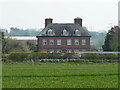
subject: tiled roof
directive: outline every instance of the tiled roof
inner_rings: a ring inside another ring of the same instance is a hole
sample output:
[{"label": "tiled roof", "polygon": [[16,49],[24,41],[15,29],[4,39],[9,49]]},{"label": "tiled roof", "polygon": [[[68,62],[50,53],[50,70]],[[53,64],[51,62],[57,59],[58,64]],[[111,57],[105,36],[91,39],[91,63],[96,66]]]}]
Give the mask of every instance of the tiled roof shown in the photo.
[{"label": "tiled roof", "polygon": [[76,30],[79,30],[80,33],[76,35],[79,36],[90,36],[89,32],[87,31],[89,30],[87,30],[79,25],[80,24],[74,23],[51,23],[49,24],[42,30],[38,36],[48,36],[46,33],[47,31],[51,29],[55,34],[52,36],[62,36],[63,29],[64,31],[65,29],[68,33],[68,36],[76,36],[75,33]]}]

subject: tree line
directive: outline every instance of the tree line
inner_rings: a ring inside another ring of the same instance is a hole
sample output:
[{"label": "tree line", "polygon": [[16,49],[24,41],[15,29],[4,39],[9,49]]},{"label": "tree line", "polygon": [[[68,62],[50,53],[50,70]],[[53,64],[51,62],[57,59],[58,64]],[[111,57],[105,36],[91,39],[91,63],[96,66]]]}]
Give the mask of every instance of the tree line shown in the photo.
[{"label": "tree line", "polygon": [[104,51],[120,51],[120,27],[116,26],[115,26],[111,28],[106,35],[104,45],[102,47]]},{"label": "tree line", "polygon": [[13,52],[32,52],[36,51],[36,43],[37,45],[36,41],[31,41],[33,40],[29,41],[31,40],[25,41],[23,41],[12,39],[8,37],[9,38],[4,38],[3,43],[3,53],[6,54]]},{"label": "tree line", "polygon": [[[96,47],[100,47],[103,48],[103,51],[120,51],[120,37],[119,39],[120,35],[120,28],[117,26],[112,27],[107,33],[103,32],[105,33],[91,32],[90,33],[92,37],[92,40],[97,39],[95,40],[96,44],[95,42]],[[37,43],[36,41],[21,41],[13,39],[12,39],[8,37],[9,38],[4,38],[3,41],[3,53],[18,52],[32,52],[36,51],[37,45],[36,47]],[[14,32],[14,30],[16,28],[12,28]],[[19,29],[18,31],[20,31]]]}]

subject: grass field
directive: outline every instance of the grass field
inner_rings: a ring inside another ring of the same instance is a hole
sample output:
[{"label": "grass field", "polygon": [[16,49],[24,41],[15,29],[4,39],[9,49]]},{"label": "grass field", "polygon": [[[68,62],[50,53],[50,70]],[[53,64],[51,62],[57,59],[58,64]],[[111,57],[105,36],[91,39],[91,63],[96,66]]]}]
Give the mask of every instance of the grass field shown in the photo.
[{"label": "grass field", "polygon": [[118,64],[116,63],[10,63],[3,63],[3,84],[3,88],[118,88]]}]

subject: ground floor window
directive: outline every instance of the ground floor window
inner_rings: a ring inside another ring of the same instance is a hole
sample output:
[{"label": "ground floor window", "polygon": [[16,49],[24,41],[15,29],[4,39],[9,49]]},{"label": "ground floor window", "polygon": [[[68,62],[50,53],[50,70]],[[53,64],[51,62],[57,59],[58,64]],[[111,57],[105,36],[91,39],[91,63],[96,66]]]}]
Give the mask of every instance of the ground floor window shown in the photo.
[{"label": "ground floor window", "polygon": [[49,43],[50,45],[54,45],[54,40],[52,39],[50,39]]},{"label": "ground floor window", "polygon": [[79,40],[77,39],[74,40],[74,45],[79,45]]},{"label": "ground floor window", "polygon": [[83,46],[86,45],[86,39],[85,41],[83,38],[82,43]]},{"label": "ground floor window", "polygon": [[67,41],[67,45],[71,45],[72,44],[71,39],[68,39]]},{"label": "ground floor window", "polygon": [[58,39],[57,41],[57,45],[61,45],[61,39]]},{"label": "ground floor window", "polygon": [[42,42],[43,45],[47,45],[47,40],[43,39]]}]

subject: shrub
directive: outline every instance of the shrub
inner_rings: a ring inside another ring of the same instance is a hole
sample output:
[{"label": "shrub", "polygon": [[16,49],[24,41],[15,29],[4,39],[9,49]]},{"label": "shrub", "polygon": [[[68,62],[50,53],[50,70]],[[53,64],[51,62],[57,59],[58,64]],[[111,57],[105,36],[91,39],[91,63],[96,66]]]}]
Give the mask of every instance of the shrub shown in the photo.
[{"label": "shrub", "polygon": [[117,59],[117,54],[109,53],[100,53],[99,55],[99,59]]},{"label": "shrub", "polygon": [[74,53],[49,53],[33,52],[29,53],[25,52],[13,52],[15,53],[11,53],[8,55],[4,55],[3,61],[7,61],[9,60],[17,62],[21,62],[32,61],[36,62],[41,61],[45,61],[43,62],[48,61],[54,62],[57,61],[66,61],[64,62],[68,61],[68,62],[70,61],[81,62],[85,61],[83,62],[106,62],[110,61],[110,62],[114,60],[115,59],[117,60],[119,57],[120,56],[116,54],[106,53],[84,53],[80,54]]},{"label": "shrub", "polygon": [[117,54],[109,53],[83,53],[81,57],[81,58],[86,59],[104,59],[102,60],[107,59],[117,59],[118,57],[118,55]]},{"label": "shrub", "polygon": [[2,61],[5,62],[9,61],[9,54],[3,54],[2,57]]},{"label": "shrub", "polygon": [[99,54],[97,53],[83,53],[81,57],[83,59],[98,59],[99,58]]},{"label": "shrub", "polygon": [[77,53],[64,53],[62,57],[60,58],[65,59],[72,59],[77,57]]},{"label": "shrub", "polygon": [[9,59],[15,61],[26,61],[28,58],[29,53],[23,52],[14,52],[9,55]]}]

